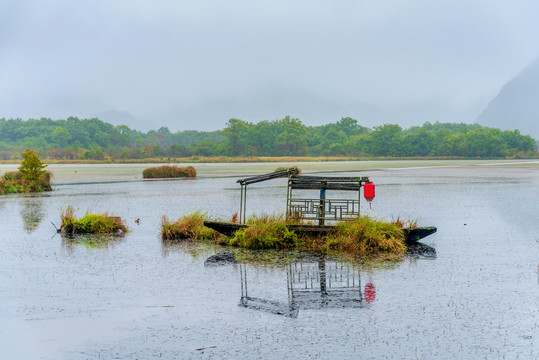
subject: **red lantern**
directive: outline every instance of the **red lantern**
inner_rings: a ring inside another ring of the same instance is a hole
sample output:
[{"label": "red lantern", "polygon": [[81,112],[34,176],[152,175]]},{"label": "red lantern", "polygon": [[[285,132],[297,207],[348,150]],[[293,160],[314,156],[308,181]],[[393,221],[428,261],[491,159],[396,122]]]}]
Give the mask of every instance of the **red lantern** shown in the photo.
[{"label": "red lantern", "polygon": [[364,294],[366,302],[370,303],[374,301],[376,297],[376,289],[374,284],[372,283],[367,283],[365,286]]},{"label": "red lantern", "polygon": [[375,195],[375,184],[371,182],[369,182],[364,184],[364,196],[365,198],[369,203],[374,199]]}]

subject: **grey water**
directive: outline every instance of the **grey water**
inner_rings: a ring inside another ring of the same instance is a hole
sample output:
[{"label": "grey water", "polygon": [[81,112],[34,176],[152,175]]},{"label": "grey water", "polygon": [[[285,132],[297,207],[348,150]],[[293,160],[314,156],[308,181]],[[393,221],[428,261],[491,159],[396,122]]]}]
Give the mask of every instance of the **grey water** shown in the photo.
[{"label": "grey water", "polygon": [[[162,242],[159,232],[162,215],[174,219],[198,209],[215,218],[229,219],[239,208],[240,192],[236,180],[240,173],[261,172],[260,164],[220,165],[218,174],[210,171],[196,180],[142,181],[135,176],[111,177],[112,181],[99,181],[99,177],[59,178],[52,193],[0,196],[0,346],[3,359],[77,359],[144,358],[191,359],[252,358],[275,359],[289,358],[444,359],[467,358],[508,359],[539,359],[539,166],[535,163],[458,163],[445,166],[386,167],[368,170],[347,164],[331,164],[331,171],[341,171],[338,175],[370,176],[376,185],[376,197],[370,206],[363,201],[362,213],[390,220],[396,218],[417,220],[420,226],[436,226],[439,231],[421,241],[435,252],[409,254],[403,261],[365,265],[339,257],[292,253],[258,254],[274,261],[244,261],[218,266],[204,266],[205,259],[227,248],[187,242]],[[131,231],[123,237],[80,238],[70,239],[56,234],[61,210],[68,205],[75,207],[80,217],[87,211],[112,213],[125,219]],[[248,187],[247,214],[280,213],[285,208],[286,180],[278,179]],[[316,173],[320,174],[324,164],[316,164]],[[103,170],[96,165],[93,173]]]}]

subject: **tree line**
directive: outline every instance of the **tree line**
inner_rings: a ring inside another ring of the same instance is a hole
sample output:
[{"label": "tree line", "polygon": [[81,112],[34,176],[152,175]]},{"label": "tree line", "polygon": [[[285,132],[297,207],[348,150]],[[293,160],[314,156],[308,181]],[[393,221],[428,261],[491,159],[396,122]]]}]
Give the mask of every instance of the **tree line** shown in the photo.
[{"label": "tree line", "polygon": [[476,158],[524,157],[537,156],[537,144],[533,138],[521,134],[518,130],[504,131],[475,124],[453,123],[427,123],[405,129],[395,124],[386,124],[372,128],[362,126],[354,119],[345,116],[336,122],[318,126],[306,126],[297,118],[287,116],[282,119],[255,123],[234,119],[229,120],[221,131],[180,131],[173,133],[166,127],[144,132],[132,129],[125,125],[115,126],[95,118],[89,119],[68,118],[64,120],[52,120],[47,118],[23,120],[0,118],[0,159],[16,159],[25,148],[33,148],[41,157],[53,159],[133,159],[200,156],[321,156],[372,157],[453,157]]}]

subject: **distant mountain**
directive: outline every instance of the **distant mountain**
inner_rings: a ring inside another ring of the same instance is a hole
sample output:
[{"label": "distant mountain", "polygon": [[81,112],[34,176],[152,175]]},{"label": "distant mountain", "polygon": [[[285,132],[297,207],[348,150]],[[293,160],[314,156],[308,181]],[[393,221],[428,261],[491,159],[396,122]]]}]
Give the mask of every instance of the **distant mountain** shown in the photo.
[{"label": "distant mountain", "polygon": [[494,127],[504,129],[519,129],[522,134],[529,135],[539,141],[539,57],[530,65],[514,78],[504,85],[497,96],[493,99],[477,119],[477,122],[485,126]]}]

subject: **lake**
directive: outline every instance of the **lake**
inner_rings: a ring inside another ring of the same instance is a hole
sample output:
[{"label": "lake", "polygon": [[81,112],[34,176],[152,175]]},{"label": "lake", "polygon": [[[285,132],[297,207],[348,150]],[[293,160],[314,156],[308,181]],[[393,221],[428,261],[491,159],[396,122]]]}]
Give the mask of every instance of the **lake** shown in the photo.
[{"label": "lake", "polygon": [[[199,209],[216,218],[228,219],[240,208],[238,178],[268,172],[283,163],[195,164],[199,177],[195,180],[142,180],[141,172],[149,164],[71,165],[51,165],[54,192],[31,195],[0,195],[0,348],[5,359],[183,358],[188,359],[252,358],[271,359],[293,358],[440,359],[471,358],[504,359],[539,359],[539,160],[487,161],[414,161],[297,163],[306,175],[367,176],[376,184],[376,197],[370,206],[363,200],[361,213],[390,220],[396,218],[417,220],[420,226],[437,226],[438,232],[422,240],[432,251],[407,255],[403,261],[394,263],[357,262],[335,255],[325,257],[291,252],[243,253],[246,257],[266,257],[267,261],[247,261],[221,266],[204,266],[206,258],[226,248],[186,242],[163,242],[160,237],[160,222],[163,214],[172,219]],[[124,219],[131,230],[126,236],[67,239],[56,233],[61,210],[71,204],[79,217],[87,211],[112,213]],[[286,203],[286,180],[279,179],[248,186],[247,214],[282,213]],[[13,170],[15,165],[0,165],[0,171]]]}]

